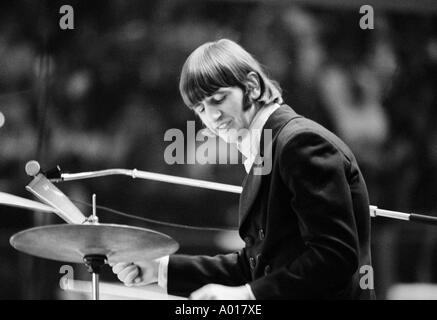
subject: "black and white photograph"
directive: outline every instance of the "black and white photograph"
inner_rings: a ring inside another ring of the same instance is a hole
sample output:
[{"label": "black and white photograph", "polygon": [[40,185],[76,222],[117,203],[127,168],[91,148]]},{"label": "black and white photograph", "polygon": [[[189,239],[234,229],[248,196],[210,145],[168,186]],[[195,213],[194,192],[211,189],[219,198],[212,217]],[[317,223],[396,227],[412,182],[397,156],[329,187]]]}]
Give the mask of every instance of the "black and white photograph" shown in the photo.
[{"label": "black and white photograph", "polygon": [[[437,2],[430,0],[94,0],[18,0],[0,2],[0,300],[172,300],[167,312],[177,317],[262,316],[268,314],[262,303],[269,300],[437,300]],[[206,304],[197,300],[223,300],[223,304]]]}]

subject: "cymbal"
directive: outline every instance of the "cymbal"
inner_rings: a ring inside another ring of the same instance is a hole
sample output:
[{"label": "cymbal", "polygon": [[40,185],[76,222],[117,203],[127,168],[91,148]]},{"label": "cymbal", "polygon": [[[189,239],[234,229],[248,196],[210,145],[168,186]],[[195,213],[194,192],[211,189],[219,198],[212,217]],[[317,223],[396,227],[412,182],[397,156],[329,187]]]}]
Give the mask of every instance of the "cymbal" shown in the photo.
[{"label": "cymbal", "polygon": [[31,210],[47,212],[56,212],[56,209],[44,204],[24,198],[19,197],[14,195],[2,192],[0,192],[0,204],[27,209]]},{"label": "cymbal", "polygon": [[148,229],[132,226],[113,224],[61,224],[57,225],[50,225],[28,229],[17,233],[11,237],[10,242],[14,248],[25,253],[39,257],[54,260],[73,263],[83,263],[83,258],[88,255],[101,255],[106,256],[109,263],[128,262],[133,262],[145,260],[151,260],[165,256],[174,253],[179,247],[178,243],[168,236],[164,234]]}]

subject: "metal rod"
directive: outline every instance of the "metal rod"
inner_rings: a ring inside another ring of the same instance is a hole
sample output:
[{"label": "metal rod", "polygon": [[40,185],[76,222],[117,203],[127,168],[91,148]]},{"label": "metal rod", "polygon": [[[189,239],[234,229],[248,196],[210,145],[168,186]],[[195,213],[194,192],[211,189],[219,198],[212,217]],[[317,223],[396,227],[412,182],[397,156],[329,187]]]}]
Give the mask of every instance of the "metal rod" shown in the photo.
[{"label": "metal rod", "polygon": [[410,220],[410,214],[401,212],[393,211],[389,210],[379,209],[375,206],[370,205],[372,206],[368,207],[370,208],[370,214],[372,217],[381,216],[389,218],[397,219],[402,220]]},{"label": "metal rod", "polygon": [[[238,186],[213,182],[195,179],[174,176],[149,172],[145,171],[140,171],[136,169],[131,170],[125,169],[110,169],[106,170],[71,174],[61,173],[61,181],[67,181],[99,177],[111,175],[125,175],[130,176],[133,178],[138,178],[158,181],[170,183],[190,186],[227,192],[240,194],[242,190],[242,186]],[[59,179],[54,179],[55,182],[60,180]]]},{"label": "metal rod", "polygon": [[410,213],[409,221],[423,223],[431,225],[437,225],[437,217],[429,216],[425,215],[421,215],[412,213],[411,215]]},{"label": "metal rod", "polygon": [[[181,177],[155,173],[144,171],[140,171],[136,169],[131,170],[125,169],[108,169],[99,171],[70,174],[61,174],[61,178],[53,181],[66,181],[99,177],[110,175],[126,175],[131,177],[158,181],[189,186],[221,191],[239,194],[242,192],[242,187],[238,186],[213,182],[202,180]],[[412,213],[406,213],[382,209],[378,209],[376,206],[370,205],[369,208],[370,217],[375,217],[380,216],[395,219],[432,224],[437,224],[437,217],[433,217],[424,215],[420,215]]]},{"label": "metal rod", "polygon": [[93,219],[96,219],[97,218],[96,213],[96,194],[93,194],[92,197],[92,211]]},{"label": "metal rod", "polygon": [[93,300],[99,300],[99,274],[93,272],[92,275],[92,292]]}]

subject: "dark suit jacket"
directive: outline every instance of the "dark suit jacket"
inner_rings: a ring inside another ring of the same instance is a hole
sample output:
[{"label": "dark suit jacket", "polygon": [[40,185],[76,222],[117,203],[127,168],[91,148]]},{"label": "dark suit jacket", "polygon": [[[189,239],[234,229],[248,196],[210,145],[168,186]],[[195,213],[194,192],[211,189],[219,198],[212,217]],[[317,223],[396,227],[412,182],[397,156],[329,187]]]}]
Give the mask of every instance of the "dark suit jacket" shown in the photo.
[{"label": "dark suit jacket", "polygon": [[[243,191],[240,198],[240,235],[246,244],[241,251],[225,255],[218,255],[213,257],[203,256],[171,255],[169,263],[168,274],[168,293],[185,296],[204,285],[212,282],[236,287],[249,282],[256,299],[374,299],[374,290],[360,288],[360,268],[368,271],[371,265],[370,246],[370,222],[368,192],[356,160],[349,148],[336,136],[318,124],[295,113],[290,107],[283,105],[271,115],[263,129],[272,129],[271,153],[261,149],[261,156],[271,161],[271,173],[266,175],[255,175],[253,166],[243,184]],[[260,144],[264,147],[264,132]]]}]

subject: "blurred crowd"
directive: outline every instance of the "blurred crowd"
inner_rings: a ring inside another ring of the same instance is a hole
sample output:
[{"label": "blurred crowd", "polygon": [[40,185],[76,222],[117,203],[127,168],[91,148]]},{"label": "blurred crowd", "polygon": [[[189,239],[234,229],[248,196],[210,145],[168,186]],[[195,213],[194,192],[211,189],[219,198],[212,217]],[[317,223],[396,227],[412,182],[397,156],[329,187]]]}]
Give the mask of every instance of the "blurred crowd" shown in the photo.
[{"label": "blurred crowd", "polygon": [[[58,26],[60,1],[21,1],[0,4],[0,117],[0,191],[29,198],[24,189],[29,180],[23,169],[27,160],[36,159],[47,169],[59,164],[65,171],[76,172],[115,168],[137,169],[240,185],[245,175],[243,165],[168,165],[164,160],[164,132],[171,128],[185,129],[187,120],[195,120],[200,129],[201,124],[183,104],[178,91],[179,72],[188,54],[201,43],[222,38],[230,38],[240,43],[257,57],[283,88],[285,101],[299,113],[324,125],[344,139],[357,156],[368,185],[371,203],[385,209],[435,215],[437,208],[437,20],[435,13],[412,13],[375,10],[375,29],[362,31],[359,26],[359,9],[275,4],[259,1],[102,1],[70,1],[75,13],[73,30],[61,30]],[[71,198],[90,202],[92,192],[97,194],[97,202],[109,207],[152,219],[205,227],[236,228],[238,223],[238,196],[119,177],[111,177],[65,184],[59,187]],[[382,299],[393,284],[403,282],[437,282],[437,238],[435,228],[379,218],[372,221],[375,286],[378,297]],[[25,263],[35,263],[11,250],[7,239],[12,233],[27,227],[56,221],[51,218],[35,216],[3,207],[1,255],[0,278],[18,287],[12,292],[0,292],[0,298],[49,297],[37,284],[33,286],[34,294],[17,285],[30,272]],[[211,252],[231,250],[234,246],[223,244],[223,237],[216,235],[217,242],[204,243],[202,231],[188,233],[102,213],[100,220],[145,226],[166,232],[178,240],[184,252]],[[15,263],[24,275],[15,275]]]}]

